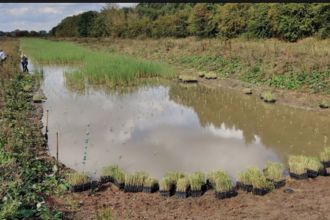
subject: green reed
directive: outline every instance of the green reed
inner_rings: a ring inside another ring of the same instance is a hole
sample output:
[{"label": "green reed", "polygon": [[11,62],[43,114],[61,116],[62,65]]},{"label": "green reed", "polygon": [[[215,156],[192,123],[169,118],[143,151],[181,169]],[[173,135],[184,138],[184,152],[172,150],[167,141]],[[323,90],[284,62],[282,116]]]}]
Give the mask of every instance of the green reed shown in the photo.
[{"label": "green reed", "polygon": [[137,84],[137,79],[144,78],[158,77],[167,78],[173,78],[176,74],[173,68],[157,62],[151,62],[118,55],[110,55],[103,52],[99,52],[91,51],[83,47],[74,45],[69,43],[59,42],[54,42],[38,39],[22,39],[21,42],[22,48],[26,54],[37,62],[42,63],[78,63],[82,64],[74,74],[66,74],[67,77],[70,77],[69,81],[74,82],[75,79],[81,79],[83,75],[87,78],[89,83],[101,84],[105,84],[110,87],[117,86],[132,86]]}]

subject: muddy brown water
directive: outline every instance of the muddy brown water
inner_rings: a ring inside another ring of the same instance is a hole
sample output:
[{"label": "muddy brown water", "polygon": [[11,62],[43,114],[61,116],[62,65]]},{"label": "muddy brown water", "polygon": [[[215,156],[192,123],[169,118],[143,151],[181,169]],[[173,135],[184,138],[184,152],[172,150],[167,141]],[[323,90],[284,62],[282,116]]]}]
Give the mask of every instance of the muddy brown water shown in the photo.
[{"label": "muddy brown water", "polygon": [[[127,172],[146,171],[158,178],[162,178],[166,171],[181,171],[191,175],[195,171],[202,171],[206,173],[211,170],[222,168],[228,171],[235,182],[238,171],[243,171],[250,165],[256,166],[263,170],[267,160],[283,162],[287,166],[287,159],[290,154],[313,156],[319,156],[319,152],[328,145],[330,136],[329,129],[330,116],[277,104],[268,104],[255,97],[243,94],[237,91],[200,85],[181,84],[177,82],[164,80],[154,80],[139,87],[135,87],[111,89],[100,85],[87,85],[83,88],[78,89],[65,83],[64,71],[71,68],[67,66],[43,66],[44,74],[42,88],[47,99],[43,104],[44,112],[43,123],[46,119],[45,111],[49,109],[49,127],[48,140],[51,154],[55,157],[56,139],[56,132],[59,132],[59,161],[79,172],[88,172],[93,179],[99,179],[101,167],[117,164]],[[86,152],[86,164],[82,165],[85,148],[85,143],[87,124],[89,124],[89,139]]]}]

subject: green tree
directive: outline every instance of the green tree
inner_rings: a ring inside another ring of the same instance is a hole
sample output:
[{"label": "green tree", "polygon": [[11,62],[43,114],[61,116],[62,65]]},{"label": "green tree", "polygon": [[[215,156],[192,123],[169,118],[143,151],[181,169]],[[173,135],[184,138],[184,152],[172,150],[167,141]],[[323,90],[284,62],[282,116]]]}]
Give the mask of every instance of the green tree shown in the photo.
[{"label": "green tree", "polygon": [[79,19],[78,23],[78,27],[77,32],[78,30],[78,36],[81,37],[87,37],[91,36],[91,32],[93,28],[93,26],[98,15],[98,12],[94,11],[87,11],[89,12],[84,12]]}]

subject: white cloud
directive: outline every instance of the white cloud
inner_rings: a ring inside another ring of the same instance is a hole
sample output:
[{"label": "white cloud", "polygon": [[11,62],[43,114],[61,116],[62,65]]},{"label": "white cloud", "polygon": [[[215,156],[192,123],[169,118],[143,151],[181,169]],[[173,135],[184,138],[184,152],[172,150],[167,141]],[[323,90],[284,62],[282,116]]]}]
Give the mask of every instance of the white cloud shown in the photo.
[{"label": "white cloud", "polygon": [[58,10],[54,8],[48,7],[47,7],[43,9],[43,12],[48,14],[49,13],[58,14],[62,14],[62,11]]},{"label": "white cloud", "polygon": [[27,7],[22,7],[24,8],[15,9],[17,8],[9,10],[10,13],[15,16],[20,15],[22,15],[29,10]]}]

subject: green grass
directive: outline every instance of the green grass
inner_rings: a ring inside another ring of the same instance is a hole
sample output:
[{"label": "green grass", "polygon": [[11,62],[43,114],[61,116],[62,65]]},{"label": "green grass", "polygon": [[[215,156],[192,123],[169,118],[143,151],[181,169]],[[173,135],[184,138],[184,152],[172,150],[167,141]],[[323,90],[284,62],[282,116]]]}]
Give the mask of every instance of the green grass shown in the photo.
[{"label": "green grass", "polygon": [[76,81],[82,82],[83,78],[87,78],[89,83],[101,84],[105,84],[110,87],[117,86],[132,86],[137,84],[137,79],[142,78],[160,77],[167,78],[173,78],[176,73],[174,69],[166,65],[156,62],[151,62],[132,58],[120,55],[110,55],[104,52],[100,52],[90,51],[83,47],[63,42],[54,42],[38,39],[22,39],[21,42],[23,50],[37,62],[42,63],[78,63],[82,64],[79,69],[70,74],[66,73],[67,81],[68,83],[72,83]]}]

